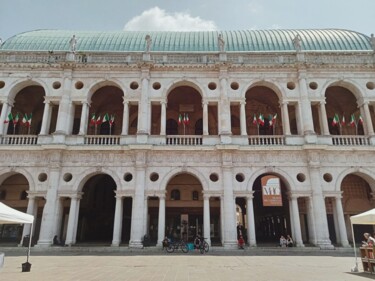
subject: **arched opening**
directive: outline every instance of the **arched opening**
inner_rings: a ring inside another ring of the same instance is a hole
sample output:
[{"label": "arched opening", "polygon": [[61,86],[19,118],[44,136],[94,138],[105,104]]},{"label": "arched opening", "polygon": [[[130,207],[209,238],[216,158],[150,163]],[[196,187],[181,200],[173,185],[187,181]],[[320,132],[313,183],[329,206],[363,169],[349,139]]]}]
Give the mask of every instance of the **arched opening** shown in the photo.
[{"label": "arched opening", "polygon": [[[89,128],[88,132],[92,135],[96,134],[105,135],[119,135],[121,134],[123,118],[123,92],[120,88],[113,86],[104,86],[93,93],[91,101],[92,100],[89,117],[90,119],[89,124]],[[96,121],[91,122],[91,119],[95,119]],[[128,111],[131,113],[132,109]]]},{"label": "arched opening", "polygon": [[[249,135],[271,135],[282,135],[283,133],[281,115],[279,103],[279,99],[276,93],[271,89],[267,87],[263,86],[256,86],[251,88],[247,91],[245,96],[246,100],[245,110],[246,112],[247,127],[247,131]],[[254,120],[254,116],[255,116],[257,124],[255,124]],[[239,110],[238,112],[238,116],[236,116],[239,120]]]},{"label": "arched opening", "polygon": [[[365,179],[358,175],[354,174],[348,174],[343,180],[341,184],[342,197],[342,202],[346,226],[348,238],[349,242],[353,240],[351,231],[350,222],[350,216],[358,214],[369,210],[375,207],[372,201],[371,189],[369,183]],[[337,241],[336,236],[339,231],[335,231],[335,223],[334,223],[336,215],[334,211],[333,200],[326,202],[327,211],[329,218],[330,239],[332,237],[333,241]],[[363,233],[367,232],[373,234],[374,230],[372,225],[354,225],[354,233],[356,240],[359,244],[363,239]]]},{"label": "arched opening", "polygon": [[[27,191],[29,190],[29,184],[25,176],[21,174],[14,174],[9,176],[1,183],[0,188],[0,195],[1,193],[0,202],[1,202],[13,208],[22,212],[26,212],[28,205]],[[23,229],[24,225],[18,224],[7,224],[1,225],[0,223],[0,243],[8,243],[16,245],[21,241],[22,237]],[[38,240],[41,220],[44,205],[45,201],[40,198],[36,198],[34,206],[33,214],[35,218],[34,222],[33,243]]]},{"label": "arched opening", "polygon": [[178,123],[173,119],[169,119],[167,120],[166,133],[168,135],[178,135]]},{"label": "arched opening", "polygon": [[[271,243],[275,245],[279,245],[279,240],[281,235],[285,236],[292,233],[291,230],[291,224],[289,210],[289,204],[287,194],[287,188],[284,181],[276,175],[267,174],[263,174],[256,179],[253,186],[254,194],[253,204],[254,206],[255,226],[256,230],[256,241],[262,243]],[[267,178],[269,176],[273,176],[270,182]],[[274,194],[277,197],[273,197]]]},{"label": "arched opening", "polygon": [[[45,104],[44,103],[45,91],[43,87],[39,86],[27,86],[17,93],[15,99],[14,104],[9,117],[8,115],[6,121],[10,121],[7,124],[7,134],[12,135],[12,134],[21,135],[29,135],[27,134],[36,135],[40,133],[43,116],[44,108]],[[49,134],[55,131],[56,127],[58,109],[58,105],[50,103],[51,109],[51,119],[49,125],[49,130],[45,133]],[[12,120],[8,120],[10,116]]]},{"label": "arched opening", "polygon": [[[364,135],[364,131],[363,126],[361,122],[359,122],[360,111],[357,105],[357,100],[354,94],[349,90],[343,87],[339,86],[332,86],[327,88],[325,95],[326,99],[326,110],[328,122],[329,130],[331,135]],[[354,124],[350,123],[352,116],[354,117]]]},{"label": "arched opening", "polygon": [[100,174],[92,177],[86,182],[82,190],[83,194],[80,204],[79,216],[77,232],[77,242],[109,243],[112,241],[113,235],[113,230],[115,206],[115,197],[116,183],[111,176],[104,174]]}]

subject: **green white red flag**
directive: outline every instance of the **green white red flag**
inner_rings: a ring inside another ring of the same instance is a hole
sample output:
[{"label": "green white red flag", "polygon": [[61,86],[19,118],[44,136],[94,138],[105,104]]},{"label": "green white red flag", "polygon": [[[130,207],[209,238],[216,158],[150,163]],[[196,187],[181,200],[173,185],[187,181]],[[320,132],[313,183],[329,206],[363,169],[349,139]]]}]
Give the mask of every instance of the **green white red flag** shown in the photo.
[{"label": "green white red flag", "polygon": [[345,117],[343,114],[341,122],[342,127],[343,126],[345,126],[346,122],[345,121]]},{"label": "green white red flag", "polygon": [[95,125],[96,121],[96,116],[94,112],[91,118],[90,123],[91,125]]},{"label": "green white red flag", "polygon": [[28,114],[24,114],[22,121],[22,123],[25,125],[23,126],[30,127],[31,125],[32,118],[32,114],[31,112],[28,116]]},{"label": "green white red flag", "polygon": [[253,124],[257,126],[258,124],[257,119],[255,113],[253,119]]},{"label": "green white red flag", "polygon": [[7,117],[5,121],[4,119],[4,123],[8,123],[13,121],[13,116],[11,112],[10,112]]},{"label": "green white red flag", "polygon": [[261,114],[260,113],[258,120],[259,120],[259,123],[262,127],[264,124],[264,116]]},{"label": "green white red flag", "polygon": [[332,122],[332,126],[338,126],[339,122],[339,118],[337,114],[335,114],[333,119]]},{"label": "green white red flag", "polygon": [[178,124],[181,125],[183,121],[182,115],[180,113],[178,119]]},{"label": "green white red flag", "polygon": [[14,126],[18,124],[17,123],[19,122],[19,113],[17,113],[13,120],[13,124]]},{"label": "green white red flag", "polygon": [[190,120],[188,116],[189,115],[185,113],[184,115],[183,122],[185,125],[189,125],[190,124]]},{"label": "green white red flag", "polygon": [[363,119],[361,115],[359,115],[359,120],[357,121],[361,124],[363,124]]},{"label": "green white red flag", "polygon": [[352,127],[356,126],[356,124],[354,114],[352,114],[350,120],[349,125]]},{"label": "green white red flag", "polygon": [[276,114],[272,116],[271,114],[269,117],[269,126],[274,126],[276,122],[277,116],[277,112]]},{"label": "green white red flag", "polygon": [[112,114],[111,117],[109,121],[110,126],[112,126],[114,122],[115,118],[114,114],[113,116]]}]

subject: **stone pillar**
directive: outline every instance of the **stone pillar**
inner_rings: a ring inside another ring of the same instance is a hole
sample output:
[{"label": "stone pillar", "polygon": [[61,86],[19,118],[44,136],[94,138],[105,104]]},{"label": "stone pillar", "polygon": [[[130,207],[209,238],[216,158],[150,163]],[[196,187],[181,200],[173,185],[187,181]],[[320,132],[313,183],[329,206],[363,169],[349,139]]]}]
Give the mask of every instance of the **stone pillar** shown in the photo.
[{"label": "stone pillar", "polygon": [[55,234],[54,232],[56,228],[55,225],[58,220],[57,215],[58,202],[59,198],[57,195],[57,191],[59,186],[60,168],[58,163],[60,159],[60,152],[50,152],[50,157],[54,160],[49,163],[50,169],[49,175],[48,190],[46,196],[46,202],[44,207],[38,243],[38,246],[51,246],[53,238]]},{"label": "stone pillar", "polygon": [[64,209],[62,198],[60,197],[58,197],[58,204],[56,214],[57,219],[56,221],[54,233],[61,239],[62,239],[61,232],[62,221],[63,213],[63,207]]},{"label": "stone pillar", "polygon": [[123,217],[123,199],[121,195],[116,195],[116,199],[115,212],[114,218],[113,237],[111,246],[116,247],[118,247],[120,245],[121,241],[122,225]]},{"label": "stone pillar", "polygon": [[125,97],[124,99],[123,104],[124,105],[123,112],[122,128],[122,132],[121,135],[128,135],[129,123],[129,101],[125,101]]},{"label": "stone pillar", "polygon": [[305,77],[306,73],[300,73],[299,78],[299,87],[300,93],[301,107],[302,115],[303,127],[303,131],[304,135],[313,135],[315,134],[314,130],[312,113],[310,100],[308,98],[308,92],[307,85]]},{"label": "stone pillar", "polygon": [[69,110],[70,100],[69,96],[65,95],[63,95],[59,106],[57,121],[56,128],[56,133],[62,134],[65,135],[67,134],[67,119],[68,121],[70,117],[69,114]]},{"label": "stone pillar", "polygon": [[77,221],[76,220],[76,213],[78,212],[77,208],[78,204],[77,203],[79,199],[78,196],[71,196],[70,208],[69,213],[68,223],[65,244],[70,246],[75,243],[74,242],[75,239],[74,234],[75,230],[74,232],[75,225],[79,222]]},{"label": "stone pillar", "polygon": [[[35,196],[29,194],[28,197],[28,204],[26,213],[32,215],[34,215],[35,211]],[[31,231],[31,224],[24,224],[23,229],[20,245],[22,245],[23,241],[23,239],[26,235],[30,235]],[[34,225],[36,221],[36,217],[34,217]]]},{"label": "stone pillar", "polygon": [[210,196],[205,194],[203,196],[204,201],[203,220],[203,237],[206,238],[206,242],[210,245],[211,245],[210,234],[210,206],[209,202]]},{"label": "stone pillar", "polygon": [[51,110],[52,109],[49,100],[45,100],[44,103],[44,109],[42,123],[40,133],[40,135],[47,135],[49,130],[49,127],[50,125],[48,121],[50,120]]},{"label": "stone pillar", "polygon": [[160,102],[161,106],[161,118],[160,131],[160,135],[165,136],[166,134],[166,101],[162,101]]},{"label": "stone pillar", "polygon": [[87,134],[88,120],[88,116],[89,112],[88,107],[89,109],[89,103],[85,101],[86,102],[82,102],[82,106],[81,119],[80,126],[79,135],[85,135]]},{"label": "stone pillar", "polygon": [[246,116],[246,112],[245,107],[246,103],[245,101],[241,101],[240,104],[240,124],[241,136],[247,136],[247,131]]},{"label": "stone pillar", "polygon": [[222,196],[220,196],[220,230],[221,240],[220,238],[222,245],[224,245],[224,197]]},{"label": "stone pillar", "polygon": [[233,188],[233,181],[232,183],[233,176],[231,167],[233,166],[231,157],[232,157],[230,153],[225,152],[222,157],[223,159],[223,169],[222,167],[223,175],[223,183],[224,185],[222,189],[224,193],[224,248],[237,248],[237,238],[236,227],[235,212]]},{"label": "stone pillar", "polygon": [[144,204],[143,223],[144,235],[149,235],[148,226],[148,196],[145,196],[144,200]]},{"label": "stone pillar", "polygon": [[76,215],[74,227],[73,238],[73,244],[76,244],[77,235],[78,223],[79,217],[79,213],[80,207],[81,197],[79,197],[76,203],[77,207],[76,205]]},{"label": "stone pillar", "polygon": [[162,246],[162,243],[164,239],[165,235],[165,194],[161,194],[163,195],[159,195],[159,205],[158,224],[158,240],[157,244],[158,246]]},{"label": "stone pillar", "polygon": [[219,119],[218,117],[219,123],[219,134],[222,135],[230,135],[231,133],[231,121],[230,104],[227,93],[227,87],[228,89],[227,82],[228,76],[226,67],[223,67],[220,71],[220,78],[219,76],[220,84],[220,94]]},{"label": "stone pillar", "polygon": [[68,115],[69,117],[67,127],[67,133],[68,135],[72,135],[74,121],[75,113],[75,104],[72,102],[70,102],[69,105],[69,111]]},{"label": "stone pillar", "polygon": [[307,197],[306,199],[305,197],[307,209],[307,219],[309,239],[309,243],[315,245],[317,245],[316,238],[315,221],[314,217],[314,213],[312,201],[312,197]]},{"label": "stone pillar", "polygon": [[203,111],[203,135],[209,135],[208,130],[208,103],[207,101],[203,101],[202,103]]},{"label": "stone pillar", "polygon": [[294,238],[297,247],[304,247],[304,245],[302,239],[301,228],[299,212],[298,203],[298,197],[294,195],[291,195],[290,198],[290,202],[293,215],[292,216],[293,220]]},{"label": "stone pillar", "polygon": [[323,135],[330,135],[328,121],[326,112],[326,108],[325,106],[326,102],[324,101],[320,101],[319,105],[320,107],[320,113],[319,118],[320,116],[320,122],[322,126],[321,130],[322,130]]},{"label": "stone pillar", "polygon": [[3,103],[2,109],[0,117],[0,135],[6,135],[6,131],[4,134],[4,122],[6,119],[9,113],[10,112],[8,112],[11,107],[8,102],[4,102],[6,103]]},{"label": "stone pillar", "polygon": [[253,195],[254,191],[251,191],[251,194],[246,198],[247,200],[247,223],[248,227],[247,229],[248,243],[250,247],[255,247],[256,245],[256,240],[255,221],[254,213],[253,200],[254,196]]},{"label": "stone pillar", "polygon": [[367,129],[367,134],[370,135],[374,135],[374,131],[372,122],[371,117],[371,115],[369,109],[369,104],[368,102],[364,102],[362,106],[363,107],[364,117],[364,122]]},{"label": "stone pillar", "polygon": [[335,208],[337,217],[338,225],[339,230],[338,228],[340,239],[340,244],[344,247],[349,247],[349,245],[346,228],[344,214],[341,200],[342,198],[341,194],[340,196],[335,197]]},{"label": "stone pillar", "polygon": [[298,135],[303,135],[303,127],[302,114],[301,107],[300,103],[297,103],[293,106],[295,106],[295,110],[296,122]]},{"label": "stone pillar", "polygon": [[282,101],[280,105],[281,105],[282,122],[283,126],[283,134],[286,135],[291,135],[290,126],[289,114],[288,109],[288,102],[286,101]]},{"label": "stone pillar", "polygon": [[313,210],[315,222],[316,240],[316,245],[324,249],[332,249],[333,247],[329,238],[329,234],[327,218],[325,203],[322,191],[319,168],[318,162],[313,164],[314,165],[310,165],[309,169],[311,182]]},{"label": "stone pillar", "polygon": [[142,87],[141,92],[141,96],[140,103],[138,109],[138,123],[137,134],[146,135],[148,130],[147,121],[149,116],[148,111],[148,100],[149,78],[149,70],[148,68],[146,69],[142,69],[142,74],[141,83]]},{"label": "stone pillar", "polygon": [[133,199],[132,211],[131,226],[131,232],[130,236],[129,247],[137,248],[141,248],[143,246],[142,242],[142,238],[144,234],[144,225],[143,221],[144,217],[143,215],[144,211],[144,200],[145,196],[144,192],[145,186],[145,168],[146,152],[139,152],[136,156],[136,170],[135,193]]}]

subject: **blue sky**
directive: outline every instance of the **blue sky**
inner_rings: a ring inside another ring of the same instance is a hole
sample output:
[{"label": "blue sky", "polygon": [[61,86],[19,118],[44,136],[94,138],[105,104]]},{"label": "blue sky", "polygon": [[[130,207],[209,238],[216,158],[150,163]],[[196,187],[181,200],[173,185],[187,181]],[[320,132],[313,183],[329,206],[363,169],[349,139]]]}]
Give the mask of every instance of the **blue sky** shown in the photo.
[{"label": "blue sky", "polygon": [[57,1],[48,0],[0,0],[0,37],[4,40],[18,33],[38,29],[98,30],[102,31],[110,30],[139,30],[222,30],[263,29],[337,28],[354,30],[369,35],[375,32],[375,0],[316,0],[312,1],[294,0],[234,0],[230,1],[212,0],[191,0],[187,1],[175,0],[161,0],[157,1],[143,0],[64,0]]}]

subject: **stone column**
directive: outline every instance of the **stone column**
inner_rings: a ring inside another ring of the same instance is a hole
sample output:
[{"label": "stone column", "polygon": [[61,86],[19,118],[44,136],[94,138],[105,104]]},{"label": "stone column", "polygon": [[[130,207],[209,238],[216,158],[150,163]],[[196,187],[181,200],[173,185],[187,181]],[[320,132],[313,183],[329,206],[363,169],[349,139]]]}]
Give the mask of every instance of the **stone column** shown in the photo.
[{"label": "stone column", "polygon": [[316,238],[315,221],[313,211],[312,197],[307,197],[306,199],[305,197],[307,209],[307,222],[308,226],[309,242],[310,244],[317,245]]},{"label": "stone column", "polygon": [[340,239],[340,244],[344,247],[349,247],[349,245],[346,228],[344,214],[341,200],[342,198],[342,196],[340,195],[336,197],[335,198],[335,207],[337,218],[338,224],[338,228]]},{"label": "stone column", "polygon": [[245,107],[246,103],[245,101],[241,101],[240,104],[240,124],[241,136],[247,136],[247,131],[246,116],[246,112]]},{"label": "stone column", "polygon": [[0,135],[7,134],[5,133],[4,132],[4,122],[6,119],[9,113],[9,108],[11,108],[11,107],[8,102],[4,102],[6,103],[3,103],[2,109],[0,117]]},{"label": "stone column", "polygon": [[[28,204],[26,213],[32,215],[34,215],[35,211],[35,196],[29,194],[28,197]],[[23,241],[23,239],[26,235],[30,235],[31,231],[31,224],[24,224],[23,229],[20,245],[22,245]],[[36,217],[34,217],[34,225],[36,221]]]},{"label": "stone column", "polygon": [[122,225],[123,217],[123,199],[121,195],[116,195],[116,199],[115,212],[114,218],[113,237],[111,246],[116,247],[118,247],[120,245],[121,241]]},{"label": "stone column", "polygon": [[77,195],[73,196],[71,196],[70,208],[69,213],[68,223],[66,237],[65,244],[70,246],[73,244],[74,244],[75,237],[74,236],[74,231],[75,225],[79,222],[77,221],[76,220],[76,215],[78,211],[77,208],[78,204],[77,203],[79,199]]},{"label": "stone column", "polygon": [[123,96],[124,100],[123,103],[124,107],[123,112],[122,129],[122,131],[121,135],[128,135],[129,123],[129,101],[126,101],[124,97]]},{"label": "stone column", "polygon": [[256,245],[256,240],[255,221],[254,212],[253,201],[254,195],[253,197],[254,190],[253,192],[252,190],[250,195],[246,197],[247,201],[247,210],[246,208],[247,214],[247,223],[248,227],[247,229],[248,243],[250,247],[255,247]]},{"label": "stone column", "polygon": [[230,135],[231,133],[231,122],[230,103],[228,99],[227,91],[228,85],[227,87],[227,82],[228,76],[226,67],[222,67],[224,68],[220,69],[220,74],[219,78],[220,82],[220,98],[219,105],[220,103],[219,110],[219,118],[218,116],[219,124],[219,134],[222,135]]},{"label": "stone column", "polygon": [[224,224],[225,226],[224,221],[224,198],[221,194],[220,199],[220,226],[221,242],[223,246],[224,244]]},{"label": "stone column", "polygon": [[160,135],[165,136],[166,134],[166,101],[162,101],[160,102],[161,106],[161,118],[160,131]]},{"label": "stone column", "polygon": [[159,205],[158,224],[158,240],[157,244],[158,246],[162,246],[162,243],[164,239],[165,235],[165,194],[161,194],[163,195],[159,195]]},{"label": "stone column", "polygon": [[144,200],[145,196],[144,192],[145,186],[145,169],[146,152],[139,152],[136,156],[136,170],[135,191],[133,199],[132,211],[131,226],[131,232],[130,236],[129,247],[137,248],[141,248],[143,246],[142,242],[142,238],[144,234],[144,225],[143,221],[144,217],[143,215],[144,211]]},{"label": "stone column", "polygon": [[307,85],[305,77],[306,73],[300,73],[299,76],[299,87],[300,93],[301,107],[302,115],[303,127],[303,131],[304,135],[313,135],[315,134],[314,130],[312,113],[310,100],[308,98],[308,92]]},{"label": "stone column", "polygon": [[82,106],[81,119],[80,126],[79,135],[86,135],[87,133],[88,119],[89,109],[88,111],[89,105],[90,104],[86,101],[84,101],[83,103],[82,101]]},{"label": "stone column", "polygon": [[316,243],[320,248],[327,249],[332,249],[333,247],[329,238],[329,234],[327,218],[325,203],[322,191],[319,168],[319,163],[315,163],[312,165],[310,165],[309,169],[311,182],[313,210],[315,222],[316,239]]},{"label": "stone column", "polygon": [[369,104],[368,102],[364,102],[362,106],[363,107],[364,117],[364,122],[367,129],[367,134],[370,135],[374,135],[374,131],[372,122],[371,117],[371,115],[369,109]]},{"label": "stone column", "polygon": [[290,126],[289,114],[288,109],[288,103],[287,101],[283,101],[280,103],[281,107],[282,120],[283,128],[283,134],[286,135],[291,135]]},{"label": "stone column", "polygon": [[59,187],[60,169],[55,161],[59,161],[60,157],[60,152],[50,152],[50,156],[53,160],[53,162],[47,163],[51,166],[49,174],[48,190],[46,196],[46,202],[44,207],[38,243],[38,246],[51,246],[53,238],[55,234],[54,232],[56,228],[56,221],[58,221],[57,214],[58,202],[59,198],[57,195],[58,185]]},{"label": "stone column", "polygon": [[203,135],[209,135],[208,128],[208,103],[207,101],[203,101],[202,103],[203,109]]},{"label": "stone column", "polygon": [[69,111],[70,99],[68,95],[63,95],[59,106],[58,114],[56,128],[56,133],[62,134],[66,135],[67,133],[67,119],[68,121],[70,117],[69,115]]},{"label": "stone column", "polygon": [[205,239],[206,237],[206,242],[210,245],[211,245],[210,234],[210,206],[209,202],[210,196],[206,194],[204,194],[203,197],[204,201],[203,220],[204,227],[203,225],[203,235]]},{"label": "stone column", "polygon": [[148,196],[145,196],[144,201],[144,212],[143,216],[144,214],[143,221],[144,225],[143,226],[144,231],[144,235],[149,235],[148,226]]},{"label": "stone column", "polygon": [[148,119],[147,117],[147,134],[151,135],[152,119],[151,121],[152,111],[152,104],[149,100],[148,102],[147,115]]},{"label": "stone column", "polygon": [[79,213],[80,207],[81,197],[79,197],[76,203],[77,207],[76,205],[76,215],[74,227],[73,240],[73,244],[76,244],[77,235],[78,223],[79,217]]},{"label": "stone column", "polygon": [[52,109],[49,100],[45,100],[44,103],[44,109],[42,123],[40,133],[40,135],[47,135],[49,130],[50,125],[48,121],[50,121],[51,109]]},{"label": "stone column", "polygon": [[233,178],[231,166],[232,167],[233,165],[231,157],[231,154],[225,152],[222,157],[223,159],[223,166],[222,170],[223,172],[223,184],[224,184],[223,188],[224,196],[224,248],[237,248],[237,238],[236,227],[235,212],[233,188],[232,178]]},{"label": "stone column", "polygon": [[297,247],[304,247],[304,245],[302,239],[301,228],[299,212],[298,203],[298,197],[294,195],[290,195],[290,202],[293,215],[292,214],[293,221],[294,237],[295,235],[294,239]]},{"label": "stone column", "polygon": [[147,121],[149,116],[148,111],[148,99],[149,79],[149,70],[148,68],[146,69],[142,69],[142,73],[141,84],[142,85],[140,103],[138,109],[138,123],[137,134],[147,134]]},{"label": "stone column", "polygon": [[67,127],[67,133],[68,135],[72,135],[74,121],[75,113],[75,104],[72,102],[70,102],[69,105],[69,111],[68,115],[69,117]]},{"label": "stone column", "polygon": [[322,124],[322,128],[321,128],[323,135],[330,135],[329,128],[326,111],[326,107],[325,106],[326,102],[325,101],[321,101],[319,102],[320,110],[320,123]]}]

